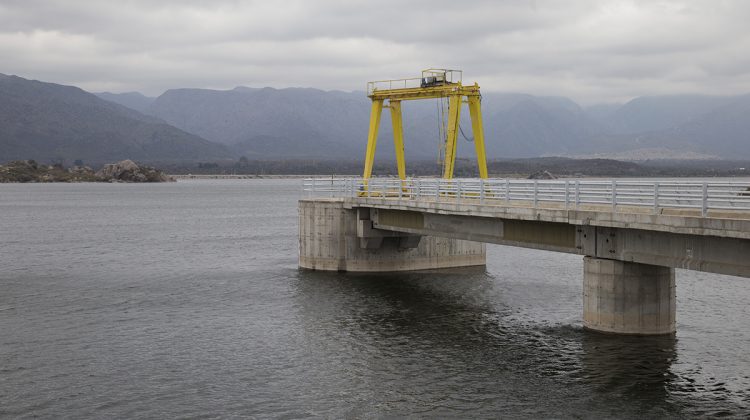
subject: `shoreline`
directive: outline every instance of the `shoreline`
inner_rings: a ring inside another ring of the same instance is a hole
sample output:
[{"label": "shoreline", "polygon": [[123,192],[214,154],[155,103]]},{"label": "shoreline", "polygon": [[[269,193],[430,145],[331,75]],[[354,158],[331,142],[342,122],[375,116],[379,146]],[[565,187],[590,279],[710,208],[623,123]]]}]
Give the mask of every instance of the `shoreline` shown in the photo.
[{"label": "shoreline", "polygon": [[[316,178],[328,177],[325,175],[304,175],[288,174],[290,175],[276,174],[272,175],[270,174],[264,175],[250,174],[246,175],[230,174],[168,174],[167,176],[171,177],[176,180],[193,179],[293,179]],[[350,177],[357,177],[360,175],[334,175],[333,178]]]}]

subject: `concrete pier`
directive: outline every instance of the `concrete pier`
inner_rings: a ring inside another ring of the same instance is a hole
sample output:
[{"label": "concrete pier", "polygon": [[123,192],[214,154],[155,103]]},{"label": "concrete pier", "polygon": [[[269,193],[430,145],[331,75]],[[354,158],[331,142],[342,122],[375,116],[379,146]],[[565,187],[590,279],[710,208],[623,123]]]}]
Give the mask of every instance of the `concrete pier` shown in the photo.
[{"label": "concrete pier", "polygon": [[675,288],[675,274],[673,268],[606,259],[585,256],[584,261],[583,292],[583,320],[585,328],[603,332],[621,334],[648,335],[670,334],[675,332],[676,297]]},{"label": "concrete pier", "polygon": [[464,240],[396,232],[373,228],[369,210],[346,208],[342,199],[310,199],[299,201],[299,266],[303,268],[329,271],[376,272],[419,270],[482,265],[486,264],[486,244]]}]

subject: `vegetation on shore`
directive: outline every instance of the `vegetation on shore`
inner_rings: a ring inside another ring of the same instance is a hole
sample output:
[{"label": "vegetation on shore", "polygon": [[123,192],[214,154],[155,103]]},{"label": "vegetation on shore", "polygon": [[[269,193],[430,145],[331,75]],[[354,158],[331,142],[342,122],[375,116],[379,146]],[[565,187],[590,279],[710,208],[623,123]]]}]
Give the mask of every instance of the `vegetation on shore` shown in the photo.
[{"label": "vegetation on shore", "polygon": [[[250,160],[242,157],[240,160],[226,160],[203,162],[156,162],[162,171],[127,160],[112,164],[107,164],[97,171],[76,160],[73,166],[65,168],[61,163],[41,164],[31,160],[14,161],[0,167],[0,182],[162,182],[173,180],[164,172],[176,175],[211,175],[288,176],[321,175],[359,176],[364,162],[356,160]],[[564,177],[750,177],[750,162],[744,161],[711,160],[689,161],[653,161],[629,162],[606,159],[577,159],[554,157],[537,158],[489,160],[488,167],[491,176],[524,178],[546,172],[551,176]],[[440,165],[433,161],[407,161],[408,176],[438,176],[441,172]],[[456,177],[475,177],[477,169],[474,159],[461,159],[456,160],[455,173]],[[396,176],[396,164],[391,161],[376,161],[373,172],[375,176]]]},{"label": "vegetation on shore", "polygon": [[129,160],[122,161],[115,163],[104,165],[98,172],[87,166],[77,165],[67,168],[59,164],[51,165],[42,165],[33,160],[18,160],[0,166],[0,183],[36,183],[59,182],[166,182],[174,180],[157,169],[146,166],[141,166]]},{"label": "vegetation on shore", "polygon": [[[492,177],[527,177],[532,174],[544,171],[559,177],[720,177],[750,176],[750,162],[718,160],[682,161],[671,160],[632,162],[603,159],[578,159],[554,157],[510,159],[497,159],[488,161],[488,169]],[[187,162],[179,164],[165,162],[159,165],[168,173],[179,175],[307,175],[358,175],[362,173],[363,162],[358,160],[250,160],[242,157],[239,161]],[[433,161],[407,161],[407,172],[409,176],[438,176],[441,172],[440,165]],[[477,176],[476,162],[472,159],[457,159],[455,167],[455,175],[459,177],[472,177]],[[396,175],[396,162],[376,160],[373,171],[376,176]]]}]

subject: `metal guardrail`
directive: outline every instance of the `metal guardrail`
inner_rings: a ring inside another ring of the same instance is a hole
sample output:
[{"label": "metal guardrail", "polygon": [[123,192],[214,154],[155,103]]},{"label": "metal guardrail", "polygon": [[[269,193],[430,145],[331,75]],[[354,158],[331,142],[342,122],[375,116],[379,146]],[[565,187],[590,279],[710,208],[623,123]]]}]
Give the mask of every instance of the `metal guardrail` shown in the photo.
[{"label": "metal guardrail", "polygon": [[377,90],[383,90],[404,89],[424,87],[423,83],[432,81],[433,83],[436,81],[452,84],[462,81],[462,70],[440,69],[427,69],[422,71],[422,76],[419,78],[409,78],[399,79],[381,80],[368,82],[366,91],[368,96],[372,95]]},{"label": "metal guardrail", "polygon": [[705,218],[709,210],[727,210],[750,211],[750,182],[743,181],[735,182],[659,181],[622,180],[549,180],[473,179],[440,179],[412,178],[404,180],[389,178],[329,178],[306,178],[303,183],[303,190],[311,197],[371,197],[402,200],[427,199],[438,201],[475,200],[477,204],[523,203],[537,208],[549,203],[567,209],[577,209],[582,205],[610,206],[613,213],[620,206],[650,207],[655,215],[665,208],[698,209]]},{"label": "metal guardrail", "polygon": [[398,79],[386,80],[372,81],[367,83],[366,93],[368,96],[373,94],[377,90],[407,89],[408,88],[419,88],[421,85],[421,78],[409,78],[405,79]]}]

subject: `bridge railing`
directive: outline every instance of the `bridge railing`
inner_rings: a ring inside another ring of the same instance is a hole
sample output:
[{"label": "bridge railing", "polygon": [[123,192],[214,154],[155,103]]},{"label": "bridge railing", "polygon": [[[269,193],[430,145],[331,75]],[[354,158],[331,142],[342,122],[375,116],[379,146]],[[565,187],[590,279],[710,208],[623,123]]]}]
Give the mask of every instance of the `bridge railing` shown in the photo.
[{"label": "bridge railing", "polygon": [[645,181],[641,180],[534,180],[508,179],[455,179],[411,178],[404,180],[389,178],[328,178],[306,178],[303,183],[303,190],[311,197],[366,197],[387,200],[399,199],[403,200],[418,199],[451,202],[468,200],[480,204],[509,204],[536,207],[556,207],[568,209],[578,209],[586,205],[609,206],[614,212],[620,207],[646,207],[656,214],[667,208],[700,210],[701,215],[706,216],[709,210],[725,210],[750,211],[750,182],[741,181],[700,182],[692,180]]}]

